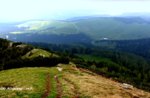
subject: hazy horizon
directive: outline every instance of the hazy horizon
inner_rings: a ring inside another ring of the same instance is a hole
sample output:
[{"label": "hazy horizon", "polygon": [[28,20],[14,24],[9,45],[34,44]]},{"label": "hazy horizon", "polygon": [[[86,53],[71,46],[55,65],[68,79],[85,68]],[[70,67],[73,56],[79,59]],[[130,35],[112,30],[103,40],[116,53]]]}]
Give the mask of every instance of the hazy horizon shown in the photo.
[{"label": "hazy horizon", "polygon": [[63,19],[82,16],[102,15],[112,15],[110,16],[120,15],[126,13],[150,13],[150,9],[149,4],[150,6],[150,1],[146,0],[142,1],[138,0],[115,0],[117,1],[111,0],[4,0],[0,0],[0,11],[1,13],[0,18],[0,22],[14,22],[27,20],[34,19]]}]

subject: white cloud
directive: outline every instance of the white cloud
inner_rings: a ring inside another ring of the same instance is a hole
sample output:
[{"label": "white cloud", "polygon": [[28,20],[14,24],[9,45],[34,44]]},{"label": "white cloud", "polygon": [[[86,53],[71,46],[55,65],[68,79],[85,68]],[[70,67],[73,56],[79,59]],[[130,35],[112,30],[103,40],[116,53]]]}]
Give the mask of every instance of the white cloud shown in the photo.
[{"label": "white cloud", "polygon": [[4,20],[9,20],[13,21],[19,20],[17,21],[28,19],[41,18],[48,17],[52,18],[64,16],[69,17],[69,15],[73,16],[74,14],[79,15],[100,14],[109,14],[113,15],[130,12],[150,12],[150,1],[146,0],[115,0],[117,1],[113,0],[0,0],[0,21]]}]

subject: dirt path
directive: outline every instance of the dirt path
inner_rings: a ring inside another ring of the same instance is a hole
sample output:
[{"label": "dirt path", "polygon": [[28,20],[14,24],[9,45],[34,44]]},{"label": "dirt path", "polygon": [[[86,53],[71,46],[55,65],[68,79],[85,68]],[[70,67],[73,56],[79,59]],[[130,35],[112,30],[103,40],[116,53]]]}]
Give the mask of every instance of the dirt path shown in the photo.
[{"label": "dirt path", "polygon": [[50,73],[47,73],[46,76],[46,80],[45,78],[46,82],[45,85],[46,83],[45,87],[45,91],[42,95],[41,98],[47,98],[50,92]]},{"label": "dirt path", "polygon": [[57,76],[55,76],[55,79],[57,83],[57,94],[56,98],[62,98],[62,89],[60,81],[59,81]]}]

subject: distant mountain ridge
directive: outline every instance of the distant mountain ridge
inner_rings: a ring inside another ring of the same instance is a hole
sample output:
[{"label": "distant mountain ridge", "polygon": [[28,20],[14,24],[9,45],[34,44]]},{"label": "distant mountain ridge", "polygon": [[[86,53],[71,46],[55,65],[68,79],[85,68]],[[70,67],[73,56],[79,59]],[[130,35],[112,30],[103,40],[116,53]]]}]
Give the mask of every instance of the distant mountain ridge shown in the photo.
[{"label": "distant mountain ridge", "polygon": [[[73,39],[71,40],[72,43],[77,42],[82,42],[82,39],[84,39],[88,38],[90,38],[86,40],[85,43],[92,43],[93,41],[100,40],[132,40],[137,39],[150,38],[150,21],[147,20],[140,17],[103,17],[91,16],[89,16],[84,17],[76,17],[71,19],[65,20],[38,20],[28,21],[21,23],[13,25],[12,26],[18,29],[11,29],[11,32],[10,30],[6,33],[1,33],[0,37],[5,38],[6,38],[6,35],[10,37],[8,39],[16,41],[25,41],[27,41],[23,39],[27,39],[32,42],[32,39],[34,39],[33,41],[52,43],[62,43],[60,42],[66,43],[65,39],[68,38],[67,42],[68,41],[70,41],[69,39]],[[36,36],[45,36],[45,37],[50,40],[39,39],[41,38]],[[84,35],[83,38],[82,37],[79,39],[76,37],[83,35]],[[22,36],[21,40],[18,38],[21,36]],[[60,38],[61,36],[62,38],[62,39]],[[74,39],[71,38],[74,37]],[[52,38],[53,40],[53,41],[51,40]]]}]

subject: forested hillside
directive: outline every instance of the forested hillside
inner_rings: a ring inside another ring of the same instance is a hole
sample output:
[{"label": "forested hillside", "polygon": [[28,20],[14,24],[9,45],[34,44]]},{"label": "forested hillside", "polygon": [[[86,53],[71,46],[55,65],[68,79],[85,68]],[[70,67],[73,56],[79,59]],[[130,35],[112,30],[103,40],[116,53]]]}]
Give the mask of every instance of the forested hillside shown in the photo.
[{"label": "forested hillside", "polygon": [[[31,44],[39,47],[43,47],[49,49],[53,51],[58,51],[62,53],[69,54],[72,59],[71,60],[75,63],[76,63],[78,67],[80,67],[88,69],[101,75],[107,76],[119,81],[124,82],[130,83],[136,86],[137,87],[148,90],[150,90],[150,78],[149,80],[150,74],[150,61],[143,57],[142,56],[127,52],[122,52],[118,50],[112,49],[105,47],[92,46],[84,44],[65,45],[59,44],[55,44],[37,43],[29,43]],[[131,49],[132,49],[132,47],[128,48]]]},{"label": "forested hillside", "polygon": [[104,47],[108,49],[122,51],[124,51],[136,54],[141,56],[145,58],[146,59],[150,60],[150,47],[149,42],[150,44],[150,39],[148,38],[144,39],[132,40],[102,40],[96,41],[95,40],[94,45],[101,47]]},{"label": "forested hillside", "polygon": [[67,63],[69,62],[67,58],[65,58],[62,56],[56,54],[52,52],[50,52],[40,49],[34,47],[30,45],[28,45],[18,42],[12,42],[7,40],[1,39],[0,40],[0,70],[3,70],[12,68],[29,67],[45,66],[49,67],[50,66],[54,66],[58,64],[59,63]]},{"label": "forested hillside", "polygon": [[[1,55],[1,59],[0,57],[1,65],[1,70],[24,67],[49,67],[54,66],[60,63],[68,64],[69,62],[73,62],[75,63],[77,67],[82,68],[88,69],[94,72],[121,82],[125,82],[133,85],[139,88],[145,89],[146,90],[150,90],[150,78],[149,80],[150,74],[150,65],[149,61],[141,56],[134,54],[130,53],[111,50],[105,48],[91,47],[87,45],[58,45],[39,43],[29,43],[35,46],[37,46],[37,48],[34,47],[30,45],[28,45],[21,43],[16,43],[2,39],[1,40],[1,49],[0,53]],[[44,48],[47,50],[43,50]]]},{"label": "forested hillside", "polygon": [[14,29],[9,29],[9,31],[5,30],[0,30],[1,34],[0,35],[1,38],[7,38],[11,40],[16,41],[29,42],[27,41],[36,42],[55,43],[64,43],[62,44],[69,43],[74,43],[78,42],[83,43],[92,43],[93,41],[102,40],[133,40],[138,39],[149,38],[150,36],[149,32],[150,30],[150,22],[147,20],[143,18],[139,17],[95,17],[90,16],[86,17],[79,17],[71,19],[61,20],[33,20],[25,21],[13,24],[3,24],[9,27],[7,28],[12,28]]}]

